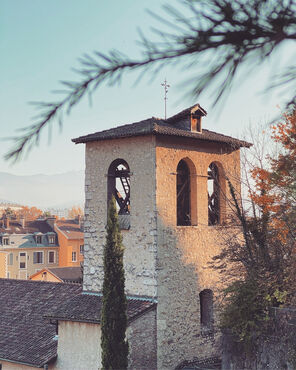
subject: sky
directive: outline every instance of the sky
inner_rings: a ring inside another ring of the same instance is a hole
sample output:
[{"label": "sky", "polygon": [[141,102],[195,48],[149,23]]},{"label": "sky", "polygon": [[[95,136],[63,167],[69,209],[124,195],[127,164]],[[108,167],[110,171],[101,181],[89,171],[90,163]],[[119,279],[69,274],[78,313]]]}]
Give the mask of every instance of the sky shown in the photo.
[{"label": "sky", "polygon": [[183,81],[191,77],[183,66],[163,68],[162,72],[151,80],[149,75],[135,85],[137,75],[127,74],[119,86],[102,86],[94,93],[91,106],[86,98],[64,120],[62,132],[54,123],[50,141],[47,129],[43,133],[38,147],[34,147],[27,157],[14,165],[4,160],[3,156],[12,146],[12,142],[3,139],[17,135],[19,130],[33,123],[36,111],[30,102],[56,100],[58,96],[52,92],[61,88],[60,81],[78,79],[72,68],[79,67],[78,58],[95,50],[102,52],[117,49],[131,56],[139,56],[139,27],[146,36],[154,37],[150,27],[160,28],[160,23],[149,14],[148,10],[160,15],[167,16],[162,6],[168,2],[172,5],[179,4],[177,0],[127,0],[123,2],[119,0],[2,0],[0,6],[0,79],[1,83],[0,96],[1,107],[0,112],[0,171],[18,175],[55,174],[84,169],[84,144],[76,145],[70,139],[80,136],[120,125],[134,122],[154,116],[164,117],[164,104],[162,83],[166,77],[170,85],[167,106],[168,116],[175,114],[193,104],[198,103],[209,112],[203,123],[202,127],[233,136],[241,136],[245,127],[252,123],[266,122],[280,112],[278,106],[282,107],[285,97],[281,91],[275,91],[263,96],[262,91],[277,69],[291,56],[288,49],[283,50],[272,60],[266,62],[264,68],[257,71],[256,66],[248,66],[256,72],[241,79],[224,104],[218,109],[212,108],[213,96],[206,94],[199,99],[186,96],[188,89]]}]

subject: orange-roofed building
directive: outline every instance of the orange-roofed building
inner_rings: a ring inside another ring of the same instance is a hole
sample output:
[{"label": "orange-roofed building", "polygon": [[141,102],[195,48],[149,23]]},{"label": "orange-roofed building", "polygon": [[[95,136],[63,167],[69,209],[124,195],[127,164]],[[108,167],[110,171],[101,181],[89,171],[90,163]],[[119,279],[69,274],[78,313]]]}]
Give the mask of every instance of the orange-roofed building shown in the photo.
[{"label": "orange-roofed building", "polygon": [[80,266],[83,261],[84,257],[83,255],[84,251],[84,235],[81,220],[79,216],[74,220],[57,220],[55,224],[55,230],[58,236],[59,244],[60,248],[59,257],[59,266],[64,267],[74,267]]},{"label": "orange-roofed building", "polygon": [[37,272],[29,277],[29,280],[42,281],[56,282],[73,283],[81,284],[82,282],[82,268],[80,267],[57,267],[53,268],[45,268]]}]

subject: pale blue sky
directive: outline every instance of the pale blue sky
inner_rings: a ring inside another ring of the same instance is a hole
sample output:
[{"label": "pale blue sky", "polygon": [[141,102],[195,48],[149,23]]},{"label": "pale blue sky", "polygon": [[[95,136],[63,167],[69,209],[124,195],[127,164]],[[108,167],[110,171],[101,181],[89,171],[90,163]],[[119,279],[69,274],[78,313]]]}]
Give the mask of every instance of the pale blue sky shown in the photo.
[{"label": "pale blue sky", "polygon": [[[58,81],[76,79],[71,67],[78,67],[77,59],[84,53],[89,53],[95,50],[106,52],[111,49],[118,49],[129,55],[138,55],[137,32],[139,26],[148,36],[150,27],[160,25],[146,11],[147,7],[158,14],[164,14],[160,6],[166,3],[175,4],[177,0],[124,0],[2,0],[0,4],[0,61],[1,81],[0,98],[1,104],[0,117],[1,137],[13,136],[16,130],[32,123],[32,118],[36,113],[28,101],[51,101],[54,97],[50,92],[60,87]],[[102,87],[94,94],[92,108],[84,99],[64,121],[64,126],[61,135],[56,123],[53,130],[51,143],[48,147],[47,130],[43,134],[39,147],[34,148],[26,159],[13,166],[3,160],[3,155],[12,144],[1,140],[0,161],[0,170],[16,174],[51,174],[84,169],[84,145],[73,145],[71,138],[123,124],[130,123],[153,116],[161,117],[164,115],[163,92],[160,85],[166,76],[171,86],[168,97],[168,115],[172,115],[197,102],[209,112],[203,123],[204,127],[223,133],[238,136],[250,120],[254,122],[272,117],[278,111],[276,104],[283,105],[283,92],[276,92],[263,97],[259,93],[272,76],[273,71],[285,62],[282,56],[291,57],[287,47],[284,52],[280,53],[262,69],[251,78],[243,79],[227,101],[223,110],[212,112],[211,105],[211,96],[205,96],[200,99],[182,99],[186,91],[186,86],[179,86],[182,80],[189,77],[181,67],[164,69],[151,83],[146,78],[134,87],[135,75],[127,75],[123,80],[120,87]]]}]

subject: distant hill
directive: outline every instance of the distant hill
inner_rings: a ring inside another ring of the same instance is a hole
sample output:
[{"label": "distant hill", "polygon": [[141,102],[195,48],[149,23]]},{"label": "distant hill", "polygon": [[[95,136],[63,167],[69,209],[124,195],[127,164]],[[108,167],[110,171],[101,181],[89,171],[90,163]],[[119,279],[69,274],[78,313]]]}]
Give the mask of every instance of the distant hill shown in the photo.
[{"label": "distant hill", "polygon": [[73,171],[65,173],[53,175],[47,175],[41,174],[26,176],[20,176],[11,174],[4,172],[0,172],[0,198],[2,203],[6,202],[15,203],[42,208],[64,208],[66,204],[68,207],[84,203],[84,171]]}]

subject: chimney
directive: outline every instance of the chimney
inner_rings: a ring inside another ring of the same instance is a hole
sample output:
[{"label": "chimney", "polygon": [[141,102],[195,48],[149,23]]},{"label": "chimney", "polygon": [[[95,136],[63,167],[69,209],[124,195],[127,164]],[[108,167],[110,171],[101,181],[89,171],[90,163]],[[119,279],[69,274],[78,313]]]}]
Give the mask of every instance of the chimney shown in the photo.
[{"label": "chimney", "polygon": [[79,213],[76,217],[76,220],[79,226],[80,228],[81,226],[81,216]]},{"label": "chimney", "polygon": [[55,219],[56,221],[55,217],[48,217],[46,220],[47,224],[52,228],[53,231],[54,229]]},{"label": "chimney", "polygon": [[10,221],[7,215],[5,213],[3,216],[3,225],[5,229],[8,229],[10,225]]},{"label": "chimney", "polygon": [[20,218],[20,223],[23,229],[24,227],[25,229],[25,218],[26,217],[22,216]]}]

